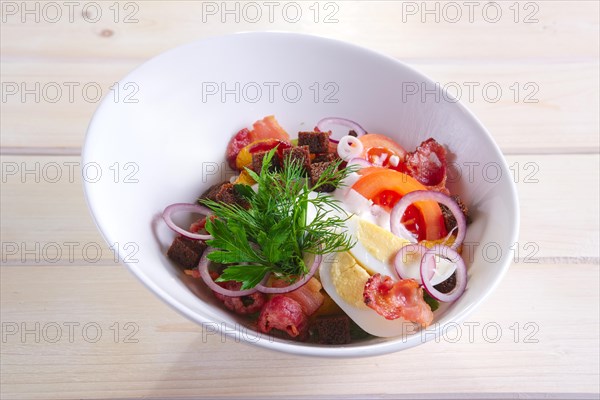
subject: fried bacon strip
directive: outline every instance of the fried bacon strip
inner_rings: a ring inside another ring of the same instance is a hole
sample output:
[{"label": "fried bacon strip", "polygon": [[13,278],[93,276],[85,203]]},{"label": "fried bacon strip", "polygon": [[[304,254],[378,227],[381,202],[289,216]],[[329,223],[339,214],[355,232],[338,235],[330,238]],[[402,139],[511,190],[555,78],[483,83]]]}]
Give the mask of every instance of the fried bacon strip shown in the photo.
[{"label": "fried bacon strip", "polygon": [[433,320],[433,313],[430,307],[423,299],[423,290],[415,280],[411,279],[405,279],[395,282],[388,276],[383,276],[380,274],[374,274],[366,283],[363,294],[365,304],[387,319],[392,320],[400,318],[417,323],[425,327],[431,324]]},{"label": "fried bacon strip", "polygon": [[[300,304],[304,313],[308,316],[310,316],[324,303],[324,297],[320,292],[322,285],[317,279],[313,277],[305,284],[297,289],[287,293],[282,294],[294,300]],[[289,282],[282,280],[273,280],[271,284],[274,287],[284,287],[289,285]]]},{"label": "fried bacon strip", "polygon": [[258,318],[258,330],[264,333],[268,333],[273,329],[277,329],[285,332],[292,337],[296,337],[305,332],[308,320],[302,309],[301,305],[296,301],[286,296],[280,295],[276,295],[269,300],[264,306]]},{"label": "fried bacon strip", "polygon": [[421,183],[430,189],[440,191],[446,193],[448,192],[445,186],[447,178],[447,170],[446,149],[433,138],[430,138],[420,144],[415,151],[406,154],[404,162],[404,167],[407,173],[416,179]]},{"label": "fried bacon strip", "polygon": [[[212,291],[216,298],[223,302],[224,306],[235,313],[243,315],[252,314],[260,311],[267,301],[267,297],[265,294],[258,292],[253,293],[249,295],[236,297],[228,296]],[[233,281],[228,281],[224,282],[217,282],[217,284],[226,289],[231,290],[240,290],[242,283]],[[216,275],[213,275],[213,279],[215,279]]]}]

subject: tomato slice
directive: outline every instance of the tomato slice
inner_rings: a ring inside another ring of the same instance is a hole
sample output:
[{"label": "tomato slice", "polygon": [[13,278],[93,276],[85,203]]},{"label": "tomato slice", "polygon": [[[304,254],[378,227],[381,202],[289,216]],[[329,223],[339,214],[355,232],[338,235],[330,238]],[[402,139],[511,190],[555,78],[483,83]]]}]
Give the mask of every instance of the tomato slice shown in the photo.
[{"label": "tomato slice", "polygon": [[[413,204],[409,206],[402,217],[401,221],[409,231],[418,235],[419,240],[426,240],[426,234],[425,221],[419,209]],[[390,211],[396,203],[401,199],[401,195],[394,191],[388,190],[384,190],[371,199],[373,203],[381,206]]]},{"label": "tomato slice", "polygon": [[375,147],[369,149],[363,153],[364,158],[370,162],[377,165],[381,165],[383,167],[391,167],[390,160],[392,156],[397,155],[396,153],[386,148],[379,147]]},{"label": "tomato slice", "polygon": [[373,163],[377,163],[383,156],[385,159],[381,166],[390,166],[389,161],[391,156],[395,155],[399,157],[401,161],[404,160],[406,153],[405,149],[385,135],[370,133],[360,137],[359,139],[363,145],[364,148],[363,153],[364,158]]},{"label": "tomato slice", "polygon": [[[427,188],[409,175],[390,169],[373,167],[364,169],[365,173],[351,188],[389,211],[405,194],[418,190],[427,190]],[[409,230],[418,235],[418,240],[437,240],[447,235],[443,216],[439,204],[434,201],[423,201],[415,203],[408,208],[401,220]]]}]

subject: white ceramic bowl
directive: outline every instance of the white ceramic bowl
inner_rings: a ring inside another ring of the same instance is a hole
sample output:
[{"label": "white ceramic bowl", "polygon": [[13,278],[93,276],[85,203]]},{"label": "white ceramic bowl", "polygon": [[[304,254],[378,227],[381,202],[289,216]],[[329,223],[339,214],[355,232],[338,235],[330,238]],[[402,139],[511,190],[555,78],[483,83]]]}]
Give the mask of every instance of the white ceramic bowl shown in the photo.
[{"label": "white ceramic bowl", "polygon": [[[90,209],[100,230],[109,244],[117,247],[122,261],[151,290],[171,306],[213,334],[217,333],[275,350],[298,354],[334,357],[368,356],[394,352],[420,344],[464,320],[495,288],[506,271],[512,258],[511,245],[517,240],[519,217],[516,190],[502,155],[489,133],[468,110],[445,93],[426,94],[434,85],[431,80],[397,60],[350,44],[319,37],[286,33],[243,33],[197,41],[171,50],[152,59],[121,80],[119,96],[109,95],[102,101],[89,126],[83,151],[85,191]],[[466,242],[471,244],[473,256],[466,254],[469,276],[467,290],[458,301],[436,314],[434,323],[427,333],[419,332],[396,338],[377,338],[344,346],[323,346],[271,338],[254,332],[239,319],[219,306],[211,294],[179,271],[164,254],[174,236],[161,221],[160,215],[165,206],[177,202],[193,202],[204,189],[226,178],[224,155],[227,142],[234,133],[271,113],[293,135],[300,130],[310,129],[324,116],[346,117],[361,123],[368,131],[387,134],[409,150],[431,136],[446,145],[451,155],[450,190],[461,195],[473,212],[474,223],[469,227]]]}]

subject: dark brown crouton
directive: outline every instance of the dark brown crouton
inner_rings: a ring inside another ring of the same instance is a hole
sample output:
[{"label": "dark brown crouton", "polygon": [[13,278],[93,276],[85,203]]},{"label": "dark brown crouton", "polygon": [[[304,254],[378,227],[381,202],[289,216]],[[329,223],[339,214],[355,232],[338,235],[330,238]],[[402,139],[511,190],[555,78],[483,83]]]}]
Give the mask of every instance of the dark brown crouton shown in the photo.
[{"label": "dark brown crouton", "polygon": [[312,160],[313,163],[326,162],[330,162],[337,161],[340,157],[336,154],[338,153],[334,153],[328,152],[330,153],[320,153],[314,154],[314,158]]},{"label": "dark brown crouton", "polygon": [[212,186],[203,193],[200,197],[201,200],[206,199],[211,200],[217,202],[223,202],[231,204],[235,203],[245,208],[249,208],[249,203],[234,190],[234,185],[228,182],[224,182]]},{"label": "dark brown crouton", "polygon": [[283,150],[283,156],[284,160],[289,158],[291,162],[292,161],[299,163],[304,167],[305,171],[309,171],[310,165],[311,164],[309,147],[304,145],[304,146],[291,147]]},{"label": "dark brown crouton", "polygon": [[222,186],[228,183],[229,182],[225,182],[217,184],[216,184],[212,186],[203,193],[200,197],[200,199],[207,199],[215,201],[217,201],[217,195],[222,188]]},{"label": "dark brown crouton", "polygon": [[[314,187],[323,173],[332,163],[330,162],[320,162],[318,163],[312,163],[310,167],[310,178],[311,186]],[[326,184],[314,190],[321,192],[331,192],[336,189],[334,185],[330,184]]]},{"label": "dark brown crouton", "polygon": [[229,204],[236,204],[244,208],[249,209],[250,205],[247,200],[238,194],[235,189],[233,184],[229,183],[224,183],[220,188],[218,192],[215,197],[217,202],[221,202]]},{"label": "dark brown crouton", "polygon": [[434,288],[443,293],[449,293],[456,285],[456,273],[454,273],[446,280],[445,281],[434,286]]},{"label": "dark brown crouton", "polygon": [[237,200],[234,188],[233,189],[233,184],[229,183],[224,183],[226,184],[222,185],[219,191],[216,195],[216,200],[217,202],[221,202],[229,204],[233,204],[237,202]]},{"label": "dark brown crouton", "polygon": [[[270,152],[267,151],[259,151],[252,154],[252,170],[258,174],[260,174],[262,167],[264,157]],[[271,160],[270,167],[270,171],[275,170],[281,168],[282,164],[282,160],[277,152],[275,152]]]},{"label": "dark brown crouton", "polygon": [[308,145],[311,153],[323,153],[328,152],[329,146],[329,132],[298,132],[298,146]]},{"label": "dark brown crouton", "polygon": [[[440,204],[441,211],[444,218],[446,229],[449,232],[457,226],[457,222],[454,216],[450,210],[444,205]],[[458,195],[454,195],[450,197],[458,204],[458,205],[467,219],[467,223],[470,223],[471,221],[468,209],[466,205],[462,201]]]},{"label": "dark brown crouton", "polygon": [[331,315],[327,316],[321,316],[316,318],[311,325],[311,331],[315,334],[317,342],[321,344],[338,345],[347,344],[351,342],[350,327],[350,318],[345,315]]},{"label": "dark brown crouton", "polygon": [[207,246],[203,241],[189,239],[182,236],[178,236],[174,240],[167,252],[167,256],[184,269],[192,269],[198,266],[198,264],[203,253]]}]

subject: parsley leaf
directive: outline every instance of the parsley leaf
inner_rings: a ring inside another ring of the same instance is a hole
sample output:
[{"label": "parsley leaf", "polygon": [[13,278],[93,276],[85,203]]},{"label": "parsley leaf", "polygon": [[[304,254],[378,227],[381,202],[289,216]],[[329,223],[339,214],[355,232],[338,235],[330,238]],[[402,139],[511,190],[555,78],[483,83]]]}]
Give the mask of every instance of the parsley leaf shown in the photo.
[{"label": "parsley leaf", "polygon": [[214,239],[208,242],[213,247],[220,249],[209,254],[208,258],[213,261],[220,263],[253,262],[260,262],[261,258],[249,244],[244,227],[236,221],[225,221],[218,219],[212,219],[208,218],[206,225],[206,229],[213,235]]},{"label": "parsley leaf", "polygon": [[248,264],[246,265],[231,265],[226,268],[216,281],[221,282],[233,280],[234,281],[242,282],[241,290],[249,289],[257,285],[262,280],[264,276],[269,270],[269,268],[263,265],[256,265]]}]

